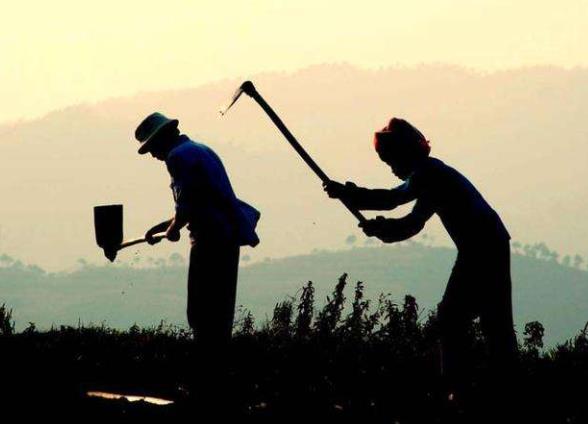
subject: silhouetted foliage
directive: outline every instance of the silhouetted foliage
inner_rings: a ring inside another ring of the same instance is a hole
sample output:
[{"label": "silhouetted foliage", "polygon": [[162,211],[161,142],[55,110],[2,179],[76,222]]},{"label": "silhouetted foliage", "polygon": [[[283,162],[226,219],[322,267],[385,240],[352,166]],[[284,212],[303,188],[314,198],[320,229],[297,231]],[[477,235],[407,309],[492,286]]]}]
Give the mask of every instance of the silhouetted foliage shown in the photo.
[{"label": "silhouetted foliage", "polygon": [[244,308],[240,305],[237,314],[237,318],[235,321],[235,331],[245,336],[254,334],[256,330],[255,327],[255,320],[253,315],[250,310]]},{"label": "silhouetted foliage", "polygon": [[[478,422],[488,411],[487,396],[483,390],[488,368],[479,323],[471,325],[471,363],[470,401],[458,411],[450,410],[444,399],[439,371],[437,316],[433,310],[423,317],[415,298],[407,294],[401,303],[384,294],[373,305],[364,296],[365,285],[360,281],[355,285],[352,301],[346,304],[344,291],[348,281],[344,273],[323,305],[316,305],[313,283],[308,282],[295,298],[289,298],[276,304],[273,315],[257,327],[250,311],[241,307],[235,325],[223,413],[231,413],[235,418],[255,422],[273,422],[297,419],[320,419],[332,422],[348,419],[365,422],[429,423],[438,422]],[[22,333],[14,333],[9,311],[4,306],[0,309],[5,327],[12,330],[0,332],[0,361],[20,371],[16,377],[7,377],[2,386],[11,388],[5,399],[26,398],[43,394],[37,402],[45,402],[51,409],[65,415],[78,411],[85,417],[140,422],[147,417],[157,416],[168,422],[189,418],[194,412],[187,397],[191,383],[189,370],[195,358],[191,331],[164,323],[145,329],[133,324],[126,332],[105,327],[61,326],[40,333],[32,323]],[[588,375],[588,325],[574,338],[546,351],[543,346],[544,328],[539,322],[531,322],[525,326],[521,351],[521,373],[517,399],[527,422],[586,422],[588,411],[581,388]],[[174,406],[162,408],[92,400],[83,396],[84,391],[105,389],[117,392],[146,393],[179,400]]]},{"label": "silhouetted foliage", "polygon": [[327,303],[319,313],[315,325],[318,334],[323,337],[333,336],[340,321],[345,301],[344,290],[347,283],[347,274],[343,274],[340,278],[331,296],[327,298]]},{"label": "silhouetted foliage", "polygon": [[372,334],[373,330],[379,319],[379,311],[374,314],[369,314],[370,301],[365,299],[364,298],[364,286],[362,282],[358,282],[355,289],[354,298],[352,305],[352,311],[346,319],[343,325],[345,330],[349,336],[359,341]]},{"label": "silhouetted foliage", "polygon": [[314,314],[314,288],[312,282],[308,282],[307,285],[302,288],[302,292],[297,307],[297,315],[295,321],[295,332],[298,337],[302,337],[307,336],[310,332],[311,324]]},{"label": "silhouetted foliage", "polygon": [[12,310],[7,309],[5,304],[0,305],[0,335],[6,335],[8,336],[13,334],[15,326],[12,317]]},{"label": "silhouetted foliage", "polygon": [[543,325],[540,322],[534,321],[526,324],[524,330],[524,347],[525,351],[535,357],[538,357],[540,350],[544,347],[543,339],[545,332]]},{"label": "silhouetted foliage", "polygon": [[287,337],[291,335],[292,326],[293,310],[293,305],[292,300],[286,300],[275,305],[273,315],[269,327],[270,332],[277,337]]}]

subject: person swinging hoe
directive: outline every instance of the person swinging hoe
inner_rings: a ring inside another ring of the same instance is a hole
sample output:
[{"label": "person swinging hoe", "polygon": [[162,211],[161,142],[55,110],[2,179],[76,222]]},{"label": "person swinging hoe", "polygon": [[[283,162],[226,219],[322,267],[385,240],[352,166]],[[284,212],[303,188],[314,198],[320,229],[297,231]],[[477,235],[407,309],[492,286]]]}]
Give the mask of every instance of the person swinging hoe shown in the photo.
[{"label": "person swinging hoe", "polygon": [[438,307],[442,355],[442,370],[447,379],[451,390],[458,393],[465,380],[467,368],[467,331],[472,320],[478,316],[490,353],[491,367],[501,375],[508,374],[517,360],[517,343],[514,331],[511,292],[510,259],[510,236],[498,215],[466,177],[440,160],[429,156],[431,146],[422,133],[404,119],[392,118],[386,127],[375,133],[374,144],[380,159],[391,167],[392,173],[405,182],[393,189],[373,189],[361,188],[350,182],[343,184],[333,181],[323,184],[330,197],[340,199],[359,210],[391,210],[400,205],[417,200],[410,214],[398,219],[386,219],[379,217],[359,224],[366,235],[376,237],[386,243],[403,241],[417,234],[433,214],[437,213],[459,251],[444,295]]}]

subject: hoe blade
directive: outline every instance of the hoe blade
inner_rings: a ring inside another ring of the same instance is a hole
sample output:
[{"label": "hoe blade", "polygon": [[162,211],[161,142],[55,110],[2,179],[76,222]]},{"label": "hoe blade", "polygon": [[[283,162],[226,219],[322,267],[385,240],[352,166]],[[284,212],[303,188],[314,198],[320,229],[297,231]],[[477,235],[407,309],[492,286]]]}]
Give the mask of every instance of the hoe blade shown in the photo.
[{"label": "hoe blade", "polygon": [[94,207],[94,220],[96,241],[99,247],[103,248],[107,258],[113,261],[116,256],[116,252],[123,241],[123,205],[107,205]]}]

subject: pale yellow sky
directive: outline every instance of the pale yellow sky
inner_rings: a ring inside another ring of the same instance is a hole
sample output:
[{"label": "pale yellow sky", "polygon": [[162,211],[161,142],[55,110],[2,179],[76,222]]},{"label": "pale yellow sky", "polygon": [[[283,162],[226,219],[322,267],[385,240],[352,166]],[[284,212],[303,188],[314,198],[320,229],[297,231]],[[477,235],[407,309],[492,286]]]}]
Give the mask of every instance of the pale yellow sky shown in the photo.
[{"label": "pale yellow sky", "polygon": [[68,105],[149,90],[187,87],[222,78],[241,78],[264,71],[291,70],[317,63],[346,62],[369,68],[437,62],[462,65],[482,70],[491,70],[540,64],[550,64],[567,67],[588,66],[587,28],[588,0],[443,0],[325,1],[313,0],[199,1],[173,0],[159,1],[103,0],[99,2],[62,0],[9,2],[4,0],[0,22],[0,57],[2,61],[0,84],[0,122],[34,117]]}]

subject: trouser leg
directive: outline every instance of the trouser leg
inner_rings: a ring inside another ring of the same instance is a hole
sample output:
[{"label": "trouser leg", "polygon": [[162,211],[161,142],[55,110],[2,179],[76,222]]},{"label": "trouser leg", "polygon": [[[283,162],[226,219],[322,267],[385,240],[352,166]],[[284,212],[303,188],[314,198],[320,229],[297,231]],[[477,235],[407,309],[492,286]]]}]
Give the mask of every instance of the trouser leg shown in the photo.
[{"label": "trouser leg", "polygon": [[465,385],[470,366],[469,341],[469,330],[473,317],[471,295],[470,290],[472,281],[468,281],[468,274],[459,257],[453,269],[442,300],[438,307],[438,318],[441,347],[441,372],[451,391],[460,389]]},{"label": "trouser leg", "polygon": [[512,286],[510,270],[510,250],[508,244],[495,252],[495,260],[489,274],[487,301],[482,304],[480,315],[480,323],[487,344],[489,356],[489,380],[491,391],[497,391],[505,395],[509,391],[516,390],[518,375],[518,346],[514,329],[512,299]]},{"label": "trouser leg", "polygon": [[499,310],[483,312],[480,316],[480,323],[488,348],[490,369],[494,375],[501,374],[508,374],[516,365],[518,353],[518,349],[516,337],[514,331],[514,327],[512,315],[512,308],[503,301]]},{"label": "trouser leg", "polygon": [[470,369],[469,340],[469,329],[472,317],[464,307],[456,302],[443,300],[438,308],[438,313],[441,347],[441,371],[450,391],[461,390],[465,385],[467,381],[467,376]]},{"label": "trouser leg", "polygon": [[487,290],[485,301],[481,303],[480,318],[481,328],[487,345],[489,357],[489,371],[486,381],[484,398],[488,406],[488,417],[495,420],[509,417],[515,420],[518,414],[516,398],[519,385],[518,346],[514,329],[512,299],[512,286],[510,270],[510,249],[507,242],[493,251],[491,267],[487,270]]},{"label": "trouser leg", "polygon": [[203,341],[226,342],[230,340],[234,317],[238,271],[239,247],[232,245],[223,245],[219,246],[200,244],[191,248],[189,275],[188,273],[188,292],[187,313],[189,325],[194,331],[197,338]]},{"label": "trouser leg", "polygon": [[235,245],[220,245],[201,242],[197,245],[192,247],[190,258],[190,266],[188,280],[188,302],[187,309],[188,321],[195,334],[195,363],[194,378],[201,397],[204,394],[216,397],[228,365],[228,354],[234,317],[239,255],[239,247]]}]

